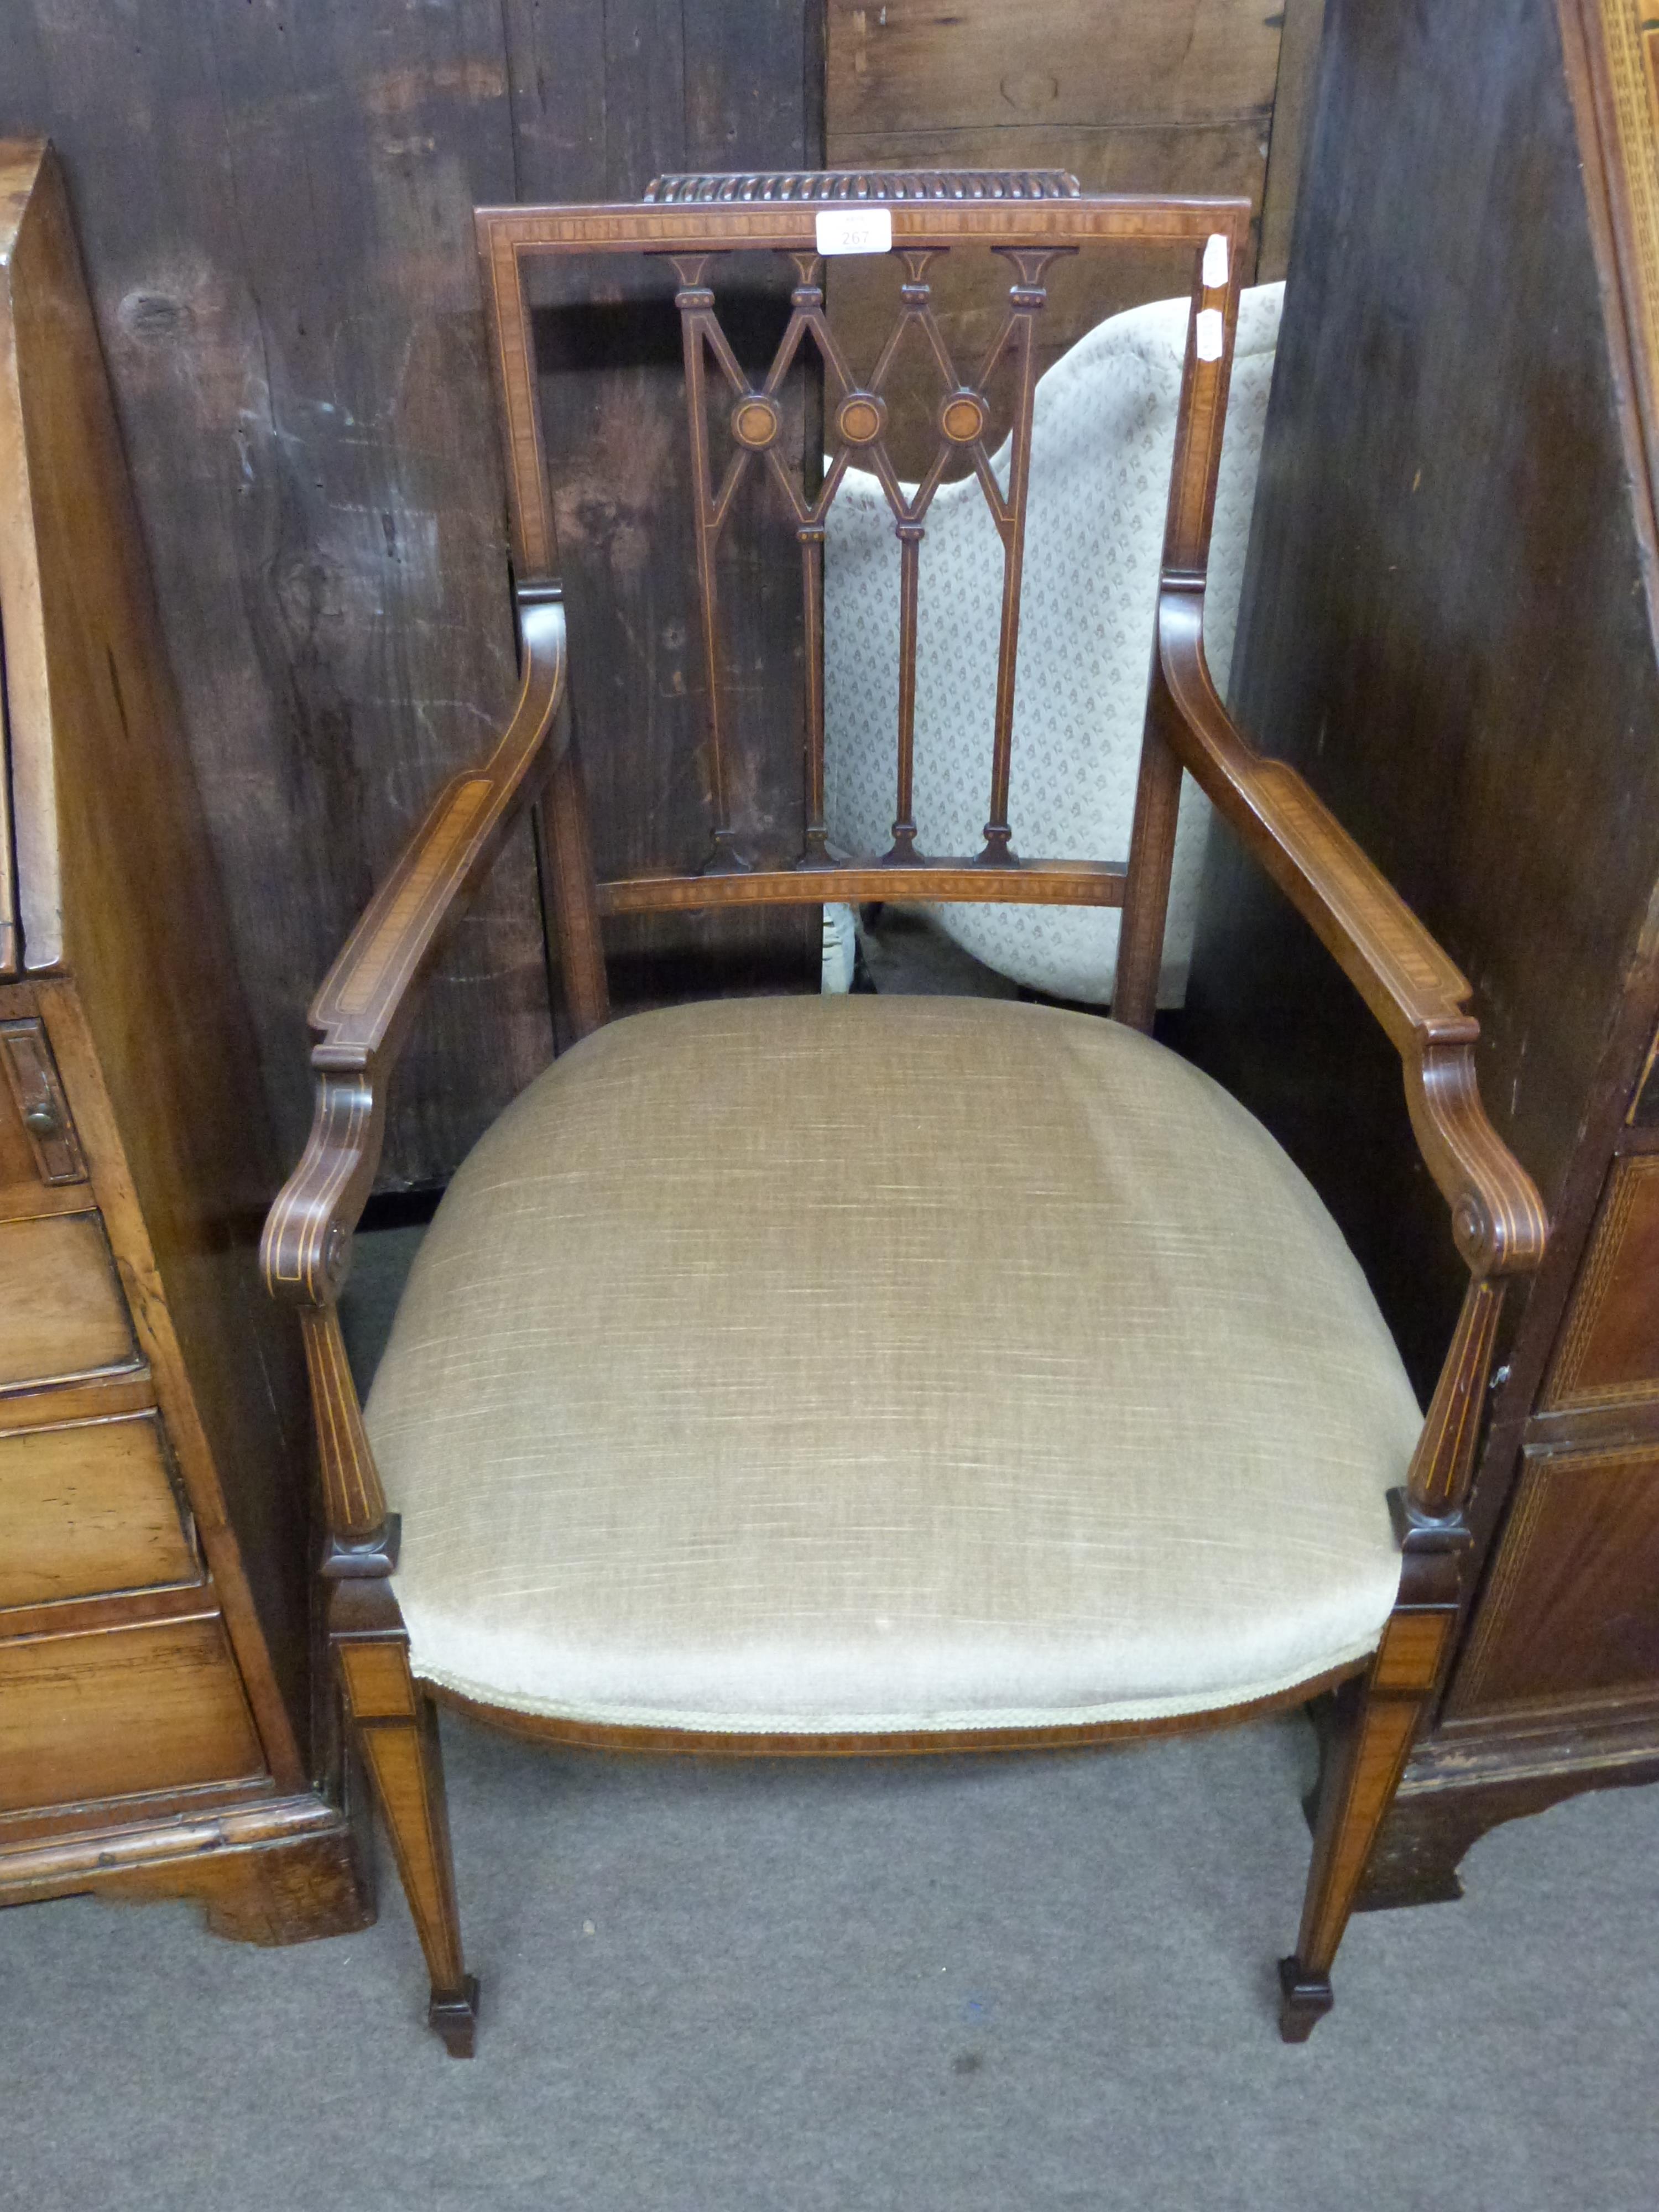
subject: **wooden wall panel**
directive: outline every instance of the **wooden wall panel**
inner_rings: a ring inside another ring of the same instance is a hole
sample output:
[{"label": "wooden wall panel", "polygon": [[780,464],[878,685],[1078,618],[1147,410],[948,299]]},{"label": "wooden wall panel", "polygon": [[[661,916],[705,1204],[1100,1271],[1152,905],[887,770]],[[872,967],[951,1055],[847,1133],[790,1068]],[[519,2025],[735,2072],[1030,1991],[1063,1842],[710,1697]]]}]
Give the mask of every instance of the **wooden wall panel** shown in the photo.
[{"label": "wooden wall panel", "polygon": [[[1267,429],[1231,683],[1231,707],[1260,746],[1299,768],[1474,984],[1481,1088],[1499,1132],[1538,1180],[1558,1231],[1536,1298],[1563,1296],[1583,1129],[1659,874],[1659,759],[1650,738],[1659,710],[1644,521],[1634,503],[1623,378],[1609,350],[1578,143],[1551,0],[1521,0],[1490,27],[1464,10],[1377,10],[1358,0],[1328,0],[1318,104]],[[1188,1010],[1190,1048],[1272,1127],[1314,1178],[1366,1267],[1419,1385],[1434,1375],[1462,1291],[1441,1206],[1408,1134],[1391,1053],[1327,956],[1231,840],[1212,838]]]},{"label": "wooden wall panel", "polygon": [[[1249,120],[1265,125],[1273,100],[1281,17],[1254,0],[1029,0],[1012,9],[1001,0],[964,0],[946,12],[929,0],[890,0],[875,7],[856,0],[830,0],[828,100],[833,159],[840,160],[848,141],[929,128],[981,134],[1001,131],[1030,142],[1045,130],[1079,129],[1103,136],[1159,118],[1184,127]],[[1007,166],[1035,166],[1037,156],[1025,154]]]},{"label": "wooden wall panel", "polygon": [[[696,605],[680,333],[667,270],[617,258],[581,267],[543,265],[534,278],[538,354],[548,377],[544,416],[569,621],[573,713],[590,794],[596,862],[601,875],[697,866],[708,853],[712,817],[699,713],[704,683]],[[814,7],[632,0],[589,13],[582,68],[573,70],[538,10],[524,8],[526,92],[514,101],[521,123],[520,198],[629,198],[656,171],[810,166],[823,159]],[[780,501],[763,495],[775,531],[756,530],[738,576],[722,583],[722,623],[732,694],[726,770],[745,853],[780,862],[799,853],[803,823],[801,639],[798,556]],[[690,991],[817,984],[819,908],[623,918],[606,926],[617,1009]],[[721,289],[721,311],[744,358],[768,357],[787,319],[791,270],[769,260],[744,270],[741,307]],[[586,99],[586,125],[558,143],[543,104],[561,82]],[[604,305],[570,309],[599,291]]]},{"label": "wooden wall panel", "polygon": [[[944,11],[923,0],[887,0],[884,6],[828,0],[826,136],[833,166],[1062,169],[1075,173],[1085,191],[1243,194],[1261,212],[1272,148],[1275,237],[1288,237],[1300,151],[1299,91],[1317,44],[1319,0],[1291,0],[1282,13],[1243,0],[1032,0],[1018,9],[977,0]],[[1106,314],[1185,289],[1185,276],[1167,253],[1147,252],[1079,258],[1050,271],[1050,301],[1039,326],[1040,365],[1046,367]],[[957,361],[975,359],[994,325],[994,308],[982,283],[947,260],[932,272],[942,320]],[[829,288],[858,362],[873,361],[891,313],[890,298],[866,269],[850,262],[834,270]],[[896,456],[902,471],[919,471],[931,453],[932,440],[906,436],[902,394]],[[1274,137],[1282,43],[1292,81],[1283,137]]]},{"label": "wooden wall panel", "polygon": [[[660,167],[804,160],[814,123],[810,14],[795,0],[594,6],[590,0],[456,0],[444,8],[312,0],[151,0],[141,11],[65,9],[50,0],[0,0],[0,131],[51,135],[63,155],[281,1144],[296,1153],[310,1115],[301,1010],[346,928],[440,780],[478,754],[514,692],[504,522],[469,219],[474,201],[636,193]],[[383,1182],[435,1182],[550,1049],[539,912],[527,840],[508,851],[435,981],[394,1093]],[[628,788],[631,731],[605,688],[589,696],[580,662],[572,678],[588,750]]]}]

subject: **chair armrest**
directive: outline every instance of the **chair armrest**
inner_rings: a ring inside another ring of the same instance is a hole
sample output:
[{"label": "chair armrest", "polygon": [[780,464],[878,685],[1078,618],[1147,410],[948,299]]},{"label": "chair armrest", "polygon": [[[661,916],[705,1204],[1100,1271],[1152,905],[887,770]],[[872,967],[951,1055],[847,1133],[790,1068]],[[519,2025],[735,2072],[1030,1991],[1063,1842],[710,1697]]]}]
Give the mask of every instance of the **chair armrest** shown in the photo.
[{"label": "chair armrest", "polygon": [[[523,806],[554,764],[568,726],[560,713],[565,692],[565,625],[556,592],[544,588],[519,594],[524,682],[512,719],[486,763],[447,782],[353,930],[312,1002],[307,1019],[320,1038],[310,1055],[317,1079],[313,1123],[306,1152],[266,1218],[261,1255],[265,1283],[273,1296],[309,1305],[331,1304],[346,1273],[350,1235],[369,1193],[381,1148],[386,1102],[384,1080],[412,1020],[416,992]],[[557,720],[556,743],[545,742]]]},{"label": "chair armrest", "polygon": [[1286,763],[1258,756],[1232,722],[1214,689],[1201,649],[1202,590],[1167,578],[1159,601],[1158,642],[1162,672],[1177,713],[1168,719],[1170,741],[1201,788],[1333,953],[1401,1054],[1412,1125],[1425,1160],[1451,1209],[1454,1241],[1476,1279],[1530,1271],[1542,1257],[1548,1224],[1537,1187],[1492,1127],[1480,1097],[1473,1054],[1480,1025],[1468,1010],[1472,988],[1447,955],[1300,775]]}]

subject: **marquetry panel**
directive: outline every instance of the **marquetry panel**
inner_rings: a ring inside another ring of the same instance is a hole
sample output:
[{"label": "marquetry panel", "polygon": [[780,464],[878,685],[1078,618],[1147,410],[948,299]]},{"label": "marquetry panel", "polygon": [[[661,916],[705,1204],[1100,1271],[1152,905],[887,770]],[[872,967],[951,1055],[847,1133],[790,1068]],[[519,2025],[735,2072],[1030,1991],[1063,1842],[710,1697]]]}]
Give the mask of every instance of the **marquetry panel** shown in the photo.
[{"label": "marquetry panel", "polygon": [[32,1606],[79,1597],[199,1580],[200,1566],[172,1474],[158,1414],[147,1413],[115,1419],[77,1421],[0,1436],[0,1608]]},{"label": "marquetry panel", "polygon": [[1646,346],[1650,374],[1659,362],[1659,27],[1646,0],[1589,0],[1598,15],[1617,145],[1616,191],[1627,230],[1626,275],[1634,281],[1637,325]]},{"label": "marquetry panel", "polygon": [[1390,1617],[1373,1671],[1373,1686],[1380,1691],[1427,1691],[1436,1681],[1442,1654],[1455,1616],[1448,1611],[1425,1609],[1420,1612],[1398,1611]]},{"label": "marquetry panel", "polygon": [[0,1389],[22,1388],[137,1365],[139,1356],[100,1217],[94,1212],[56,1217],[0,1222]]},{"label": "marquetry panel", "polygon": [[1615,1164],[1540,1403],[1550,1411],[1659,1398],[1659,1154],[1629,1157]]},{"label": "marquetry panel", "polygon": [[1303,1955],[1330,1957],[1340,1940],[1353,1891],[1381,1818],[1398,1784],[1421,1708],[1415,1698],[1382,1697],[1371,1701],[1365,1716],[1348,1790],[1348,1801],[1334,1846],[1321,1911],[1305,1924],[1298,1948]]},{"label": "marquetry panel", "polygon": [[264,1765],[222,1621],[215,1616],[76,1635],[40,1637],[0,1647],[0,1813],[194,1785],[254,1775]]},{"label": "marquetry panel", "polygon": [[1659,1445],[1528,1452],[1494,1571],[1480,1601],[1472,1637],[1452,1686],[1449,1712],[1594,1698],[1612,1691],[1650,1689],[1659,1675]]},{"label": "marquetry panel", "polygon": [[342,1643],[337,1650],[353,1717],[361,1721],[413,1717],[416,1711],[406,1646],[400,1641]]}]

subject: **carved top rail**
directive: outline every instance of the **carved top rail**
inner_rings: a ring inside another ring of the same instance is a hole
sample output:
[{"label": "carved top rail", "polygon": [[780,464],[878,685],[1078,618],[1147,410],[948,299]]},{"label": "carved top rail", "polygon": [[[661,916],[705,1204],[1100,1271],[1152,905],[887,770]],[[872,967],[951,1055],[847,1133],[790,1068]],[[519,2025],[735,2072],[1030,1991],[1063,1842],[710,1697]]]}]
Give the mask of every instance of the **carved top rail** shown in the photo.
[{"label": "carved top rail", "polygon": [[1078,198],[1082,193],[1076,177],[1060,170],[1007,172],[969,170],[910,171],[877,170],[671,174],[653,179],[642,195],[645,204],[702,204],[778,201],[830,204],[864,202],[1020,200]]}]

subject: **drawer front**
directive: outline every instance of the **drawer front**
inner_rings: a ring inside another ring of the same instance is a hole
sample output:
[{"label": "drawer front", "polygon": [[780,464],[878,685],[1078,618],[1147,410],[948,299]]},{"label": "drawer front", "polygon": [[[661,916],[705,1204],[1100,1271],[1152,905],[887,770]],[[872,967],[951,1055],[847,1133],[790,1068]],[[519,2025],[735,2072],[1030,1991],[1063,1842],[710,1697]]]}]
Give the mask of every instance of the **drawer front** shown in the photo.
[{"label": "drawer front", "polygon": [[15,1812],[247,1778],[263,1771],[264,1762],[222,1621],[216,1616],[0,1644],[0,1812]]},{"label": "drawer front", "polygon": [[1618,1403],[1659,1401],[1659,1153],[1626,1157],[1615,1163],[1540,1403],[1551,1411]]},{"label": "drawer front", "polygon": [[86,1185],[88,1175],[78,1137],[41,1019],[32,1016],[0,1020],[0,1218],[41,1211],[44,1194]]},{"label": "drawer front", "polygon": [[94,1595],[198,1582],[201,1567],[173,1475],[158,1415],[142,1413],[0,1434],[0,1609]]},{"label": "drawer front", "polygon": [[1448,1705],[1453,1715],[1630,1692],[1651,1694],[1659,1686],[1659,1445],[1527,1450],[1510,1516],[1476,1612]]},{"label": "drawer front", "polygon": [[94,1212],[0,1222],[0,1389],[15,1389],[138,1366],[139,1357],[101,1218]]}]

